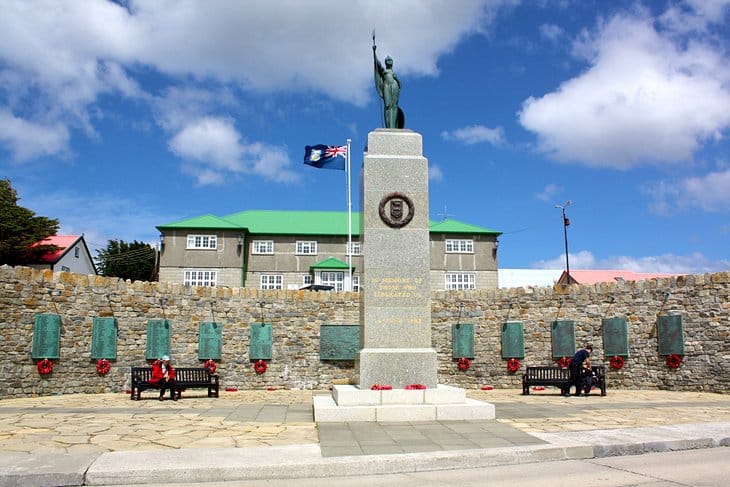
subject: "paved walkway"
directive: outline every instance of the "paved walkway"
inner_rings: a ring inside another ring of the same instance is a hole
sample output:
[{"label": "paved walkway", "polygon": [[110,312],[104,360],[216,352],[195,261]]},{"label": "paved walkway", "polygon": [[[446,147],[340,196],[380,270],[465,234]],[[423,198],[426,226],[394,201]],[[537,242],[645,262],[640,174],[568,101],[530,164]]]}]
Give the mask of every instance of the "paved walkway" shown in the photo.
[{"label": "paved walkway", "polygon": [[[12,481],[21,479],[19,464],[27,464],[29,469],[50,456],[83,459],[89,463],[81,471],[103,468],[105,458],[118,463],[127,457],[133,463],[137,455],[149,450],[167,450],[170,458],[179,458],[182,465],[191,460],[183,452],[211,452],[219,458],[226,456],[257,455],[268,462],[267,454],[277,458],[284,450],[317,463],[322,459],[375,458],[379,455],[403,454],[400,458],[424,452],[472,451],[483,460],[484,452],[508,450],[543,451],[551,445],[577,445],[577,439],[592,446],[593,455],[598,442],[612,442],[616,435],[637,434],[650,438],[658,431],[661,437],[684,437],[695,431],[699,439],[708,431],[730,431],[730,395],[660,391],[609,391],[608,396],[562,397],[553,388],[523,396],[516,390],[467,391],[468,397],[495,403],[497,421],[314,424],[312,410],[312,394],[330,394],[326,391],[257,391],[221,392],[221,398],[212,399],[191,391],[183,400],[159,402],[153,394],[145,395],[141,401],[132,401],[124,394],[74,395],[0,400],[0,485],[31,485]],[[589,454],[583,450],[574,450],[576,455]]]}]

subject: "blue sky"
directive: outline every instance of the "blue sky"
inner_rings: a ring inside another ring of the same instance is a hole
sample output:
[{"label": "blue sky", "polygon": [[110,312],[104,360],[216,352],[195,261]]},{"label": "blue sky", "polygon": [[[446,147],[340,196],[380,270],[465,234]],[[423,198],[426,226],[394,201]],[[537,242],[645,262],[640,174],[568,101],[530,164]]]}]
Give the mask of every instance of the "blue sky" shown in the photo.
[{"label": "blue sky", "polygon": [[571,268],[605,268],[652,272],[712,272],[730,269],[730,30],[730,0],[652,1],[554,0],[448,1],[188,1],[136,0],[113,2],[97,0],[5,1],[0,18],[0,177],[9,178],[21,197],[20,204],[42,215],[60,219],[62,233],[84,233],[92,246],[104,246],[109,239],[158,241],[157,225],[209,213],[224,215],[248,209],[346,210],[344,175],[340,171],[318,170],[302,164],[304,145],[352,143],[354,210],[359,209],[358,172],[368,132],[381,125],[380,101],[373,86],[371,38],[374,28],[380,57],[392,56],[402,85],[400,104],[406,115],[406,127],[423,134],[424,155],[429,159],[430,215],[435,221],[447,217],[501,231],[498,265],[505,268],[563,268],[564,262],[562,215],[555,205],[571,200],[568,234]]}]

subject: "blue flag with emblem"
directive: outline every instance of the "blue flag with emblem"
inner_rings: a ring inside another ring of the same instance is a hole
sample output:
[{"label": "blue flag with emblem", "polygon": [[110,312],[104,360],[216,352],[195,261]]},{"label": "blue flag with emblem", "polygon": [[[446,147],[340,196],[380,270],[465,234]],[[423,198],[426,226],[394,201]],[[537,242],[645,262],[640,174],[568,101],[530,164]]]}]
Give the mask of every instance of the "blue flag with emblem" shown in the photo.
[{"label": "blue flag with emblem", "polygon": [[347,146],[329,146],[321,145],[306,146],[304,158],[304,163],[317,168],[340,170],[345,170],[346,166]]}]

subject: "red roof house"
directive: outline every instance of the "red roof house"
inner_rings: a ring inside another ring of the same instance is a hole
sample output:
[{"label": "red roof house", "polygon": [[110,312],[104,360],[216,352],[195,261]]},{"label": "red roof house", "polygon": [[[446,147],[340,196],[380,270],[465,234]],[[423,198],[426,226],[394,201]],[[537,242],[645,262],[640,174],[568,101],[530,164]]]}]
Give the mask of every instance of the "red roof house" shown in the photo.
[{"label": "red roof house", "polygon": [[54,271],[63,271],[81,274],[97,274],[93,260],[84,239],[83,235],[58,235],[51,236],[35,244],[36,245],[53,245],[58,247],[58,250],[47,253],[39,257],[38,261],[29,267],[39,269],[50,269]]},{"label": "red roof house", "polygon": [[557,283],[558,285],[573,284],[592,284],[608,282],[627,281],[639,281],[657,278],[675,277],[685,274],[667,273],[643,273],[626,270],[570,270],[570,282],[568,282],[566,271],[563,271]]}]

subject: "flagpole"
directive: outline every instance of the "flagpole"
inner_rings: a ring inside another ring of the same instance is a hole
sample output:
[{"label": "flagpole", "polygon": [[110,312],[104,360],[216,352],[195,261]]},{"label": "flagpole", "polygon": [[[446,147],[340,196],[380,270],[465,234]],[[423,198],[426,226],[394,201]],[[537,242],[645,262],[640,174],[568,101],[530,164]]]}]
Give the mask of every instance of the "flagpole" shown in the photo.
[{"label": "flagpole", "polygon": [[347,138],[346,168],[347,204],[348,212],[348,242],[347,246],[348,260],[348,266],[349,282],[347,290],[352,291],[353,289],[352,281],[353,277],[352,272],[352,226],[351,215],[352,211],[351,196],[350,159],[351,139]]}]

